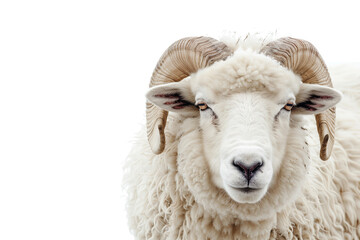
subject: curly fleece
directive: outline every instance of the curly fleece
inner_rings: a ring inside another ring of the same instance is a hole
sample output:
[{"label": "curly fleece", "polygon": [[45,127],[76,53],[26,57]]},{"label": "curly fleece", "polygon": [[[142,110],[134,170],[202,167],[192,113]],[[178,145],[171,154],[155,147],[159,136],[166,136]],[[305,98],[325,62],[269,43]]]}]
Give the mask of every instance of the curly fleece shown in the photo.
[{"label": "curly fleece", "polygon": [[232,200],[224,190],[218,188],[212,183],[210,173],[204,154],[204,149],[198,118],[186,118],[176,114],[169,115],[166,131],[167,144],[164,153],[155,156],[151,151],[146,138],[145,129],[139,136],[128,158],[124,180],[128,196],[127,208],[130,228],[137,239],[224,239],[360,239],[360,137],[360,114],[358,110],[360,106],[360,78],[354,69],[350,69],[354,74],[347,73],[347,77],[342,76],[343,68],[335,69],[333,76],[335,88],[344,91],[344,98],[337,108],[337,119],[336,140],[331,158],[327,161],[323,161],[318,157],[319,143],[314,118],[292,116],[287,151],[282,162],[281,169],[272,185],[263,199],[254,204],[241,204]]}]

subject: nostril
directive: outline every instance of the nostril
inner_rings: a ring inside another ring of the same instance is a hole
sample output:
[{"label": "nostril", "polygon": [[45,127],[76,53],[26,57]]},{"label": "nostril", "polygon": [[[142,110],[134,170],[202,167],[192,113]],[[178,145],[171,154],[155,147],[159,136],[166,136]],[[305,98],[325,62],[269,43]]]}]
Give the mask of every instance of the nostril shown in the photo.
[{"label": "nostril", "polygon": [[254,164],[249,168],[250,173],[251,172],[255,172],[260,169],[263,164],[263,162],[258,162]]},{"label": "nostril", "polygon": [[257,161],[254,163],[250,164],[246,164],[241,161],[237,160],[235,160],[234,159],[233,164],[245,177],[248,181],[252,178],[255,174],[263,165],[263,161]]},{"label": "nostril", "polygon": [[247,169],[245,165],[240,162],[235,160],[234,162],[233,160],[233,165],[244,174],[248,173],[247,172]]}]

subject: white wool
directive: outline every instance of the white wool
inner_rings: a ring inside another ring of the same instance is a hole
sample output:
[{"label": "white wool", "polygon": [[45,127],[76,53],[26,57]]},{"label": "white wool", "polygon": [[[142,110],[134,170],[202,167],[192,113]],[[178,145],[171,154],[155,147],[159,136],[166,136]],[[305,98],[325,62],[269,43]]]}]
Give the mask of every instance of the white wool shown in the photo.
[{"label": "white wool", "polygon": [[237,51],[225,61],[219,61],[208,67],[200,70],[196,73],[192,75],[191,79],[192,90],[196,91],[202,88],[207,87],[218,96],[231,94],[235,92],[248,91],[263,91],[269,93],[277,93],[282,92],[286,89],[290,89],[297,92],[301,80],[291,71],[281,66],[271,58],[261,54],[259,54],[252,50],[245,50]]},{"label": "white wool", "polygon": [[256,34],[249,34],[244,37],[236,35],[238,34],[236,33],[228,33],[223,35],[220,39],[220,41],[225,43],[233,52],[245,50],[251,50],[257,52],[264,46],[269,42],[275,39],[276,34],[272,33],[270,33],[266,35],[258,33]]},{"label": "white wool", "polygon": [[[319,143],[314,117],[293,117],[291,123],[291,132],[287,144],[287,149],[279,172],[276,177],[276,184],[271,187],[261,201],[253,204],[240,204],[231,199],[225,191],[216,187],[211,180],[210,172],[205,159],[198,118],[186,118],[170,112],[166,128],[166,148],[162,154],[154,156],[147,141],[145,128],[140,134],[128,158],[124,180],[128,196],[128,203],[127,207],[130,227],[136,239],[303,239],[360,239],[360,97],[360,67],[349,68],[344,66],[330,71],[335,87],[344,93],[343,100],[337,106],[336,140],[331,158],[326,162],[319,159]],[[298,81],[297,77],[264,56],[259,56],[253,61],[256,51],[263,44],[258,42],[253,49],[242,51],[237,54],[250,56],[230,59],[232,61],[250,61],[249,66],[262,68],[250,70],[265,73],[266,69],[255,63],[264,60],[268,65],[277,69],[279,74],[288,74],[291,81]],[[230,66],[223,63],[215,63],[212,69],[197,72],[198,76],[209,71],[216,75],[218,69]],[[248,87],[235,72],[233,77],[228,81],[240,85],[236,89]],[[268,78],[241,72],[256,82]],[[265,89],[277,90],[277,86],[264,82]],[[231,44],[234,49],[245,43]],[[214,89],[222,87],[219,85],[214,85]],[[287,84],[292,85],[290,80]]]}]

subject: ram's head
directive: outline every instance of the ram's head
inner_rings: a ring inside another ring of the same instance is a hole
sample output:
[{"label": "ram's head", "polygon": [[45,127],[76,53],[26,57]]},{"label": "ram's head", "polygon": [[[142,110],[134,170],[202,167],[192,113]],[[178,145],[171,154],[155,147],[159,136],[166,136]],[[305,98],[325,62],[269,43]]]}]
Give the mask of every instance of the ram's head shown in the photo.
[{"label": "ram's head", "polygon": [[341,100],[341,94],[333,89],[327,68],[318,52],[309,42],[291,38],[284,38],[271,42],[263,47],[260,52],[239,51],[235,54],[223,43],[207,37],[182,39],[172,44],[160,59],[152,77],[148,94],[147,116],[148,138],[153,152],[158,154],[162,152],[165,146],[165,138],[164,131],[168,112],[172,111],[186,116],[199,118],[199,124],[203,138],[203,150],[209,166],[213,183],[227,192],[231,198],[240,203],[254,203],[259,201],[266,193],[273,180],[273,176],[279,171],[291,130],[292,121],[304,114],[315,114],[321,145],[320,157],[325,161],[330,156],[334,140],[335,104]]}]

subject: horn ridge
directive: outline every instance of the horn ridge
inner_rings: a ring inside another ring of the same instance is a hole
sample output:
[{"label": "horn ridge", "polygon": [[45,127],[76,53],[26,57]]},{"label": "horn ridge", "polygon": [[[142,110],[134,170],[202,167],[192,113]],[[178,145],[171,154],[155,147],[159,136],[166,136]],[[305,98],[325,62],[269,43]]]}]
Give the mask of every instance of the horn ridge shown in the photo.
[{"label": "horn ridge", "polygon": [[[180,81],[191,74],[220,60],[224,60],[233,53],[231,51],[224,43],[209,37],[187,37],[179,40],[173,43],[163,54],[160,58],[153,72],[150,82],[149,87],[174,82]],[[161,109],[149,102],[146,102],[147,133],[150,146],[152,150],[155,154],[160,154],[165,149],[165,135],[164,133],[168,112]]]},{"label": "horn ridge", "polygon": [[[301,76],[303,83],[324,85],[323,86],[333,87],[328,69],[324,61],[314,45],[307,41],[299,39],[287,37],[276,40],[269,43],[262,48],[260,52],[275,59],[283,66],[291,70],[296,74]],[[326,160],[330,157],[334,143],[335,129],[335,120],[336,116],[335,111],[335,107],[331,108],[322,113],[316,115],[315,117],[320,140],[321,149],[320,150],[320,157],[322,160]]]}]

